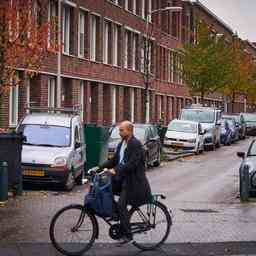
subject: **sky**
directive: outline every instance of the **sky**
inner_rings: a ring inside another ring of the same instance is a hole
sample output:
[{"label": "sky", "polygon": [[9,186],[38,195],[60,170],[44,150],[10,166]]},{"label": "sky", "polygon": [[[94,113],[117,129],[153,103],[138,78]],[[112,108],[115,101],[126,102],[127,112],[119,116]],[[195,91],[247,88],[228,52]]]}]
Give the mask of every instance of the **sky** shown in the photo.
[{"label": "sky", "polygon": [[252,42],[256,42],[256,0],[200,0],[201,4],[202,3],[222,20],[233,29],[233,31],[237,33],[241,38],[245,40],[247,39]]}]

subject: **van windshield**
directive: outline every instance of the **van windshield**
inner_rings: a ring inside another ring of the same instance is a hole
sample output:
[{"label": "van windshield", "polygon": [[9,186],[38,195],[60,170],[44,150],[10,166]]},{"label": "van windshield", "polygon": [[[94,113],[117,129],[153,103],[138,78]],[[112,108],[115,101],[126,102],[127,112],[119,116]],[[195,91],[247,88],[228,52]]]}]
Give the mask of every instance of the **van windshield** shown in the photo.
[{"label": "van windshield", "polygon": [[215,116],[214,111],[195,110],[194,110],[183,110],[181,116],[181,120],[185,120],[194,121],[202,123],[213,123],[215,119]]},{"label": "van windshield", "polygon": [[24,133],[22,134],[26,137],[26,141],[23,143],[26,145],[42,146],[49,147],[68,147],[70,144],[70,128],[66,127],[59,126],[37,125],[20,125],[22,126],[18,130]]}]

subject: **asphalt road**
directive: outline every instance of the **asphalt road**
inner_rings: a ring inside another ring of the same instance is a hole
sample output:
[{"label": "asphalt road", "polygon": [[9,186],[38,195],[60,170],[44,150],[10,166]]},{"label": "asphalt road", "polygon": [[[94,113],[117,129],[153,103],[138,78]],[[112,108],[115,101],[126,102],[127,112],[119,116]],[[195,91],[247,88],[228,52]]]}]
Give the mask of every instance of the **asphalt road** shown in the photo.
[{"label": "asphalt road", "polygon": [[[236,151],[244,151],[249,147],[250,138],[229,147],[223,147],[213,152],[206,152],[202,155],[187,158],[168,163],[164,163],[158,168],[152,168],[147,173],[153,192],[165,194],[167,198],[164,202],[173,212],[173,226],[167,242],[168,251],[172,251],[172,255],[198,255],[198,248],[204,244],[204,248],[223,248],[222,252],[231,255],[232,249],[243,242],[244,248],[252,248],[243,254],[256,253],[256,244],[254,243],[256,235],[256,204],[252,202],[244,204],[240,203],[238,191],[239,177],[238,169],[241,161],[236,155]],[[71,194],[47,188],[39,188],[27,191],[23,197],[10,201],[6,207],[0,208],[0,247],[15,244],[17,248],[22,245],[32,243],[32,247],[36,245],[49,243],[48,229],[51,218],[58,209],[71,203],[82,203],[84,195],[87,190],[87,186],[79,186]],[[100,220],[100,235],[98,243],[111,243],[114,241],[109,238],[107,226]],[[233,254],[239,254],[239,250],[233,250]],[[131,255],[118,252],[117,255]],[[191,253],[196,247],[195,254]],[[211,253],[208,249],[204,252]],[[248,241],[252,247],[248,246]],[[190,253],[186,253],[189,249]]]}]

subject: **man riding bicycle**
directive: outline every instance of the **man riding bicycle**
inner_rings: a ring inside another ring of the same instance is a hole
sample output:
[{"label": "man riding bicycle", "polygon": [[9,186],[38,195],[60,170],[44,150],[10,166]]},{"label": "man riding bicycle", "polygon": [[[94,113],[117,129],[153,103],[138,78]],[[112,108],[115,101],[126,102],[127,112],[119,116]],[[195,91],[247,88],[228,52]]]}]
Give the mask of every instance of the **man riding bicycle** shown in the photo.
[{"label": "man riding bicycle", "polygon": [[139,140],[134,137],[134,127],[132,123],[128,121],[123,121],[119,127],[119,132],[122,139],[118,146],[114,156],[112,159],[108,160],[98,167],[101,169],[109,169],[113,176],[112,185],[114,195],[118,195],[120,196],[116,206],[120,220],[120,224],[122,229],[125,234],[120,244],[124,244],[132,241],[133,239],[130,226],[127,206],[131,205],[136,207],[150,202],[151,196],[151,189],[145,173],[145,159],[143,146]]}]

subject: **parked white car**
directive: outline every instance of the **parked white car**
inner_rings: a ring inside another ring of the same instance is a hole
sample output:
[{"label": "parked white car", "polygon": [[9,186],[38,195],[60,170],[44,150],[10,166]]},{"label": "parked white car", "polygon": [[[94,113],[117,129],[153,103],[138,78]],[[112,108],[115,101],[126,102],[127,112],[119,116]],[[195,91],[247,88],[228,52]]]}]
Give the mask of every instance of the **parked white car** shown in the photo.
[{"label": "parked white car", "polygon": [[66,190],[72,190],[76,182],[81,183],[83,178],[85,161],[86,160],[82,126],[79,115],[60,113],[56,114],[46,113],[33,113],[25,116],[25,117],[18,126],[17,130],[23,133],[27,140],[23,143],[22,158],[23,181],[31,183],[57,183],[63,185]]},{"label": "parked white car", "polygon": [[180,120],[175,119],[169,123],[167,131],[165,137],[164,141],[164,145],[175,149],[182,149],[185,151],[194,152],[197,154],[202,153],[204,150],[204,133],[205,133],[202,128],[200,123],[197,122]]}]

